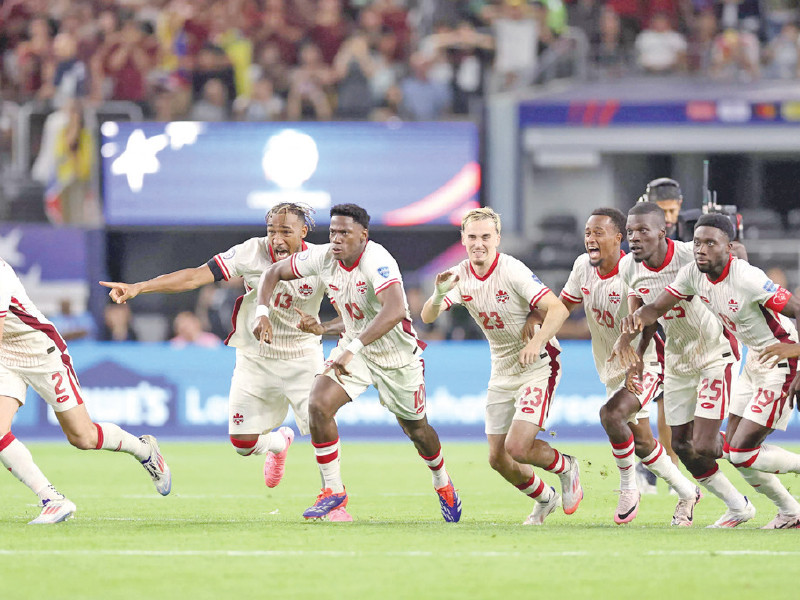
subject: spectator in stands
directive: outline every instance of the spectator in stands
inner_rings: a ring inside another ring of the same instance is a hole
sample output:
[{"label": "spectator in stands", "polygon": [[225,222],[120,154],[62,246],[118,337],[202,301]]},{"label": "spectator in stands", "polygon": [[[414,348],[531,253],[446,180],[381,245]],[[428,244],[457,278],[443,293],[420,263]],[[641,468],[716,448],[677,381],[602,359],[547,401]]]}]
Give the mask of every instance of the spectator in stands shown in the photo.
[{"label": "spectator in stands", "polygon": [[708,75],[711,68],[714,42],[718,33],[717,20],[714,11],[709,9],[699,12],[692,23],[688,48],[688,67],[690,72]]},{"label": "spectator in stands", "polygon": [[522,0],[505,0],[498,17],[492,21],[496,48],[494,68],[498,81],[498,88],[503,89],[525,87],[531,83],[536,69],[538,36],[536,22]]},{"label": "spectator in stands", "polygon": [[800,74],[798,67],[798,46],[800,42],[797,23],[790,21],[783,25],[778,36],[770,42],[764,50],[765,77],[787,79],[796,79]]},{"label": "spectator in stands", "polygon": [[239,120],[252,121],[274,121],[283,118],[285,106],[285,101],[275,93],[272,83],[269,79],[263,78],[256,81],[253,85],[252,94],[250,98],[243,97],[237,98],[233,105],[234,113]]},{"label": "spectator in stands", "polygon": [[374,76],[377,66],[370,53],[367,36],[361,33],[355,33],[343,43],[334,60],[333,69],[337,84],[337,101],[336,115],[341,118],[366,119],[374,108],[374,103],[370,86],[370,79]]},{"label": "spectator in stands", "polygon": [[318,47],[311,43],[307,43],[300,51],[300,64],[292,72],[290,76],[290,87],[287,102],[287,117],[291,120],[300,120],[304,118],[310,118],[318,120],[327,120],[331,118],[333,113],[333,108],[329,97],[335,77],[333,70],[322,61],[322,55]]},{"label": "spectator in stands", "polygon": [[131,326],[132,320],[132,315],[128,304],[116,304],[112,303],[105,306],[104,311],[104,326],[100,336],[100,340],[107,341],[121,342],[130,341],[137,341],[138,338]]},{"label": "spectator in stands", "polygon": [[646,73],[660,74],[673,73],[683,70],[686,65],[687,42],[684,36],[673,29],[667,15],[660,13],[653,16],[648,29],[642,32],[637,36],[635,44],[637,55],[637,63]]},{"label": "spectator in stands", "polygon": [[28,39],[19,43],[16,49],[17,80],[20,93],[23,99],[30,99],[38,93],[43,83],[45,65],[51,58],[53,50],[50,26],[46,18],[42,17],[36,17],[29,22],[28,29]]},{"label": "spectator in stands", "polygon": [[231,103],[236,96],[236,91],[234,71],[230,61],[222,49],[212,43],[207,43],[200,50],[197,55],[194,67],[191,74],[192,97],[195,102],[203,96],[206,84],[210,79],[215,79],[221,82],[226,92],[226,97]]},{"label": "spectator in stands", "polygon": [[403,95],[402,91],[398,85],[391,85],[386,91],[383,97],[377,105],[370,116],[370,119],[374,121],[388,121],[401,119]]},{"label": "spectator in stands", "polygon": [[261,23],[254,35],[254,40],[256,44],[256,54],[263,57],[263,49],[267,46],[272,46],[280,57],[280,62],[286,65],[290,65],[296,63],[298,46],[304,35],[304,31],[294,19],[288,14],[284,0],[267,0]]},{"label": "spectator in stands", "polygon": [[71,298],[61,298],[59,305],[60,313],[48,317],[66,342],[78,339],[84,339],[91,340],[96,338],[96,326],[93,318],[89,312],[85,310],[79,313],[73,311]]},{"label": "spectator in stands", "polygon": [[415,53],[409,59],[411,74],[401,82],[403,115],[415,120],[434,120],[442,117],[445,112],[449,109],[451,100],[449,87],[443,84],[429,80],[427,75],[430,64],[428,59],[420,53]]},{"label": "spectator in stands", "polygon": [[721,29],[726,30],[744,30],[758,37],[762,28],[760,0],[719,0],[716,5],[716,10]]},{"label": "spectator in stands", "polygon": [[56,35],[53,41],[53,57],[46,63],[42,86],[39,92],[39,97],[51,100],[54,106],[63,106],[70,98],[84,98],[89,92],[89,75],[87,66],[78,56],[78,41],[72,33],[62,32]]},{"label": "spectator in stands", "polygon": [[319,0],[317,6],[314,22],[308,33],[308,37],[319,49],[324,62],[331,65],[345,40],[349,32],[349,27],[344,17],[340,0]]},{"label": "spectator in stands", "polygon": [[732,29],[728,29],[717,35],[715,39],[712,54],[711,75],[717,79],[750,81],[758,77],[760,72],[759,61],[759,44],[755,35],[746,31],[739,31]]},{"label": "spectator in stands", "polygon": [[251,66],[250,75],[253,81],[261,79],[267,79],[272,83],[275,93],[285,99],[288,95],[290,84],[290,71],[287,63],[282,60],[280,50],[277,44],[272,41],[263,46],[254,62]]},{"label": "spectator in stands", "polygon": [[139,105],[149,115],[147,79],[150,70],[156,65],[158,52],[157,42],[150,36],[145,34],[141,24],[130,19],[123,23],[119,35],[104,46],[103,75],[111,80],[111,92],[108,99],[130,101]]},{"label": "spectator in stands", "polygon": [[213,78],[206,81],[203,90],[201,98],[193,104],[191,112],[191,119],[198,121],[220,122],[228,120],[230,116],[228,97],[226,87],[222,81],[218,79]]},{"label": "spectator in stands", "polygon": [[598,37],[592,44],[592,64],[594,72],[600,78],[611,78],[623,76],[629,71],[631,63],[630,48],[624,42],[622,38],[622,24],[617,14],[609,7],[603,7],[599,14]]},{"label": "spectator in stands", "polygon": [[77,101],[69,101],[65,107],[68,117],[66,126],[56,136],[55,151],[56,177],[60,192],[62,220],[63,224],[86,225],[99,225],[101,220],[99,202],[92,188],[93,170],[96,158],[96,148],[93,134],[85,123],[83,105]]},{"label": "spectator in stands", "polygon": [[[572,27],[582,30],[590,42],[595,43],[600,37],[599,23],[600,23],[602,16],[601,12],[605,9],[615,13],[612,7],[604,6],[602,0],[567,0],[568,23]],[[621,22],[618,18],[619,26],[621,32]]]},{"label": "spectator in stands", "polygon": [[216,347],[222,344],[222,340],[217,336],[212,333],[204,331],[200,319],[193,312],[187,311],[183,311],[176,316],[173,322],[173,328],[175,335],[170,341],[171,346],[178,348],[183,348],[187,346],[192,345],[209,348]]},{"label": "spectator in stands", "polygon": [[373,74],[369,81],[374,103],[377,107],[383,102],[390,88],[397,85],[403,73],[403,66],[395,58],[397,46],[397,37],[393,32],[387,31],[380,36],[376,46],[371,52],[374,68]]}]

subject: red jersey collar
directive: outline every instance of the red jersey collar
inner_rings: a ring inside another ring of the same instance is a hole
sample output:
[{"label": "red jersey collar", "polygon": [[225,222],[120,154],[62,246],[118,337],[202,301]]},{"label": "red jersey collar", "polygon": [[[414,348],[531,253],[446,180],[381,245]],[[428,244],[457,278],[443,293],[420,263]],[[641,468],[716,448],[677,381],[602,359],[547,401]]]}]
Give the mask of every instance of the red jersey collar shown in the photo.
[{"label": "red jersey collar", "polygon": [[730,253],[728,261],[725,266],[721,274],[717,280],[713,280],[706,274],[707,279],[713,284],[716,285],[722,281],[728,276],[733,259],[734,261],[734,256]]},{"label": "red jersey collar", "polygon": [[645,268],[653,272],[659,272],[665,268],[671,261],[673,257],[675,249],[674,242],[670,238],[666,238],[668,249],[664,260],[662,264],[657,268],[652,268],[647,265],[646,262],[642,262]]},{"label": "red jersey collar", "polygon": [[368,240],[363,251],[362,252],[351,267],[346,267],[341,260],[337,260],[339,266],[345,270],[345,271],[350,272],[354,270],[359,264],[362,257],[367,246],[371,242]]},{"label": "red jersey collar", "polygon": [[[268,251],[271,259],[273,263],[277,262],[275,258],[273,250],[271,246],[267,242]],[[301,251],[305,251],[308,247],[305,241],[301,239]]]},{"label": "red jersey collar", "polygon": [[620,255],[619,259],[612,270],[608,274],[604,276],[600,274],[598,267],[595,267],[596,274],[601,280],[605,280],[611,278],[619,273],[619,265],[621,260],[625,255],[624,251],[620,250]]},{"label": "red jersey collar", "polygon": [[486,274],[483,276],[479,276],[475,271],[471,262],[469,263],[469,267],[471,272],[477,279],[481,281],[485,281],[492,274],[495,269],[497,265],[499,260],[500,254],[501,253],[497,252],[496,257]]}]

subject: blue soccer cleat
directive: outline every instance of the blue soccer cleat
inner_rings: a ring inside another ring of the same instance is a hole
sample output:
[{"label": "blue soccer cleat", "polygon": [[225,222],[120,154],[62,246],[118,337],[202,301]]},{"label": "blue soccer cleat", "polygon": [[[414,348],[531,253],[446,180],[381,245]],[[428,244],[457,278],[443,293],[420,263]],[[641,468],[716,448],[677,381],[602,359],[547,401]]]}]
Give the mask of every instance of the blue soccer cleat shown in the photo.
[{"label": "blue soccer cleat", "polygon": [[453,485],[451,480],[448,480],[448,484],[441,488],[436,489],[439,498],[442,515],[446,522],[459,522],[462,510],[460,499]]},{"label": "blue soccer cleat", "polygon": [[326,517],[335,509],[341,506],[346,506],[348,497],[346,491],[334,494],[330,488],[324,488],[318,496],[314,505],[306,509],[303,513],[303,517],[307,519],[320,519]]}]

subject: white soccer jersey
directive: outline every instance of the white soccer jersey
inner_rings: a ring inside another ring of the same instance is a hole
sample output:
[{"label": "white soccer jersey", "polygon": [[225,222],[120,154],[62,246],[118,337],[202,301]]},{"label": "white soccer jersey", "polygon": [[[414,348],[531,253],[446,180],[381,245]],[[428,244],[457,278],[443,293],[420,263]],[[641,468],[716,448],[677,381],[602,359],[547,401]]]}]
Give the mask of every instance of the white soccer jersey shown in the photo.
[{"label": "white soccer jersey", "polygon": [[2,343],[0,343],[0,362],[7,367],[36,367],[46,362],[51,355],[60,356],[66,365],[71,365],[65,342],[54,326],[38,309],[29,298],[21,282],[11,266],[0,258],[0,317],[5,317]]},{"label": "white soccer jersey", "polygon": [[[301,316],[294,310],[294,306],[311,316],[317,316],[326,287],[319,278],[314,277],[299,281],[278,282],[270,303],[270,317],[274,332],[272,344],[260,344],[252,332],[257,302],[257,286],[262,272],[274,263],[275,259],[266,237],[250,239],[229,249],[226,253],[216,254],[208,264],[217,277],[220,273],[225,280],[242,275],[246,293],[236,301],[232,318],[233,329],[224,343],[248,353],[276,359],[293,359],[309,355],[319,349],[322,337],[300,331],[297,327]],[[311,247],[303,242],[303,250]]]},{"label": "white soccer jersey", "polygon": [[[560,296],[573,304],[583,303],[591,335],[592,349],[596,368],[601,380],[604,384],[625,374],[618,361],[607,362],[614,346],[621,333],[621,322],[628,313],[628,289],[619,275],[620,262],[605,276],[600,275],[597,268],[592,266],[588,254],[583,254],[577,258],[567,282]],[[645,368],[659,366],[659,372],[663,371],[664,345],[660,337],[655,336],[643,358]]]},{"label": "white soccer jersey", "polygon": [[[312,276],[318,276],[326,286],[331,300],[336,304],[344,322],[345,330],[340,346],[358,337],[374,319],[382,307],[376,295],[394,284],[402,285],[402,278],[397,263],[385,248],[372,241],[368,241],[363,252],[352,267],[348,268],[333,256],[329,244],[311,247],[303,252],[292,255],[290,264],[295,275],[304,279],[298,280],[301,284]],[[401,322],[383,336],[364,347],[362,354],[380,367],[392,369],[404,367],[414,361],[427,344],[418,339],[413,328],[406,298],[403,291],[406,316]]]},{"label": "white soccer jersey", "polygon": [[679,273],[675,281],[666,290],[678,298],[694,295],[709,309],[740,342],[749,347],[748,365],[757,372],[767,370],[767,366],[759,366],[757,356],[764,348],[775,343],[798,343],[798,333],[791,320],[779,312],[788,302],[792,294],[770,280],[762,270],[744,261],[731,256],[719,279],[711,281],[706,274],[701,273],[695,263],[686,266]]},{"label": "white soccer jersey", "polygon": [[[738,343],[731,336],[726,336],[720,324],[702,305],[701,299],[688,296],[675,304],[659,321],[663,327],[666,335],[665,360],[666,371],[675,375],[688,375],[696,373],[711,361],[720,360],[732,361],[739,358]],[[629,253],[620,261],[620,276],[629,289],[628,294],[641,298],[645,304],[651,303],[673,282],[681,268],[694,262],[692,242],[677,242],[667,239],[668,249],[664,262],[658,269],[652,269],[643,262],[637,263]]]},{"label": "white soccer jersey", "polygon": [[561,352],[555,336],[541,352],[545,355],[531,365],[524,367],[518,362],[519,355],[525,344],[522,339],[522,331],[529,313],[549,290],[531,271],[524,263],[506,254],[498,253],[494,262],[484,277],[478,277],[467,258],[450,270],[460,278],[444,299],[446,310],[455,304],[462,304],[481,328],[490,346],[492,370],[492,376],[520,374],[546,365]]}]

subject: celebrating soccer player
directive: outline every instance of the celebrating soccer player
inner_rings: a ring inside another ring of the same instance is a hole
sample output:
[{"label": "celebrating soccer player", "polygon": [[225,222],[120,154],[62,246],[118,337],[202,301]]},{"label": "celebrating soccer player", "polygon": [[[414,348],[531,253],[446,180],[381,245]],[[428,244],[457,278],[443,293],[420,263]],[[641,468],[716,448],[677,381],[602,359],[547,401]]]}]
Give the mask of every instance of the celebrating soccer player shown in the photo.
[{"label": "celebrating soccer player", "polygon": [[[774,473],[800,473],[800,455],[764,442],[774,429],[785,430],[798,394],[800,379],[797,366],[797,353],[791,346],[797,347],[798,333],[790,318],[800,319],[800,299],[767,278],[763,271],[732,255],[733,226],[725,215],[708,214],[698,220],[694,234],[694,261],[679,271],[672,283],[654,300],[634,313],[627,324],[629,330],[637,330],[669,311],[676,298],[683,301],[692,296],[707,307],[727,331],[748,347],[748,356],[731,402],[726,444],[723,451],[747,481],[776,504],[779,513],[764,529],[800,528],[800,504],[784,487]],[[728,383],[711,381],[705,390],[707,399],[713,402]],[[699,329],[699,337],[703,337],[706,331]]]},{"label": "celebrating soccer player", "polygon": [[622,319],[629,314],[628,289],[619,275],[620,262],[625,253],[620,250],[626,224],[625,215],[617,209],[601,208],[594,211],[586,223],[584,238],[587,253],[577,258],[567,282],[560,296],[570,312],[584,304],[592,340],[592,349],[598,374],[606,387],[608,401],[600,410],[601,421],[612,445],[612,451],[620,473],[620,496],[613,520],[619,524],[630,522],[637,516],[641,495],[635,480],[634,453],[650,471],[663,479],[678,492],[680,498],[672,519],[672,525],[692,526],[694,507],[700,496],[699,489],[686,478],[669,458],[660,442],[654,440],[649,421],[649,406],[662,392],[664,357],[664,344],[659,337],[642,336],[646,344],[640,346],[634,359],[639,368],[622,369],[616,361],[608,362],[613,347],[621,332]]},{"label": "celebrating soccer player", "polygon": [[[666,420],[672,431],[672,445],[682,462],[697,481],[726,504],[728,511],[713,525],[719,527],[734,527],[752,518],[756,508],[736,489],[719,469],[716,460],[722,453],[722,439],[719,433],[721,424],[727,415],[735,364],[739,356],[739,345],[704,308],[700,299],[688,297],[670,305],[660,320],[666,334],[664,400]],[[620,275],[632,296],[642,303],[651,302],[672,282],[682,267],[693,262],[693,247],[691,242],[676,242],[666,237],[666,224],[663,210],[653,203],[639,203],[629,211],[626,227],[631,253],[621,260]],[[615,346],[614,356],[622,355],[624,368],[631,366],[626,349],[630,333],[623,321],[623,333]]]},{"label": "celebrating soccer player", "polygon": [[[574,514],[583,496],[577,459],[559,452],[537,436],[543,430],[555,390],[561,377],[560,348],[554,336],[569,314],[555,295],[519,260],[499,252],[501,218],[489,207],[469,211],[462,220],[462,241],[469,257],[455,267],[436,276],[434,295],[426,301],[421,314],[423,321],[430,323],[454,304],[462,304],[482,329],[490,345],[492,367],[487,400],[485,429],[489,446],[489,464],[505,479],[535,501],[533,511],[524,523],[528,525],[540,525],[557,507],[561,496],[537,476],[532,465],[559,475],[565,514]],[[539,329],[527,341],[523,336],[528,316],[535,307],[547,313]]]},{"label": "celebrating soccer player", "polygon": [[270,300],[279,282],[320,277],[344,322],[343,337],[326,362],[322,375],[315,380],[309,402],[309,420],[312,442],[323,481],[323,488],[315,503],[302,514],[307,519],[323,518],[338,507],[345,506],[348,498],[340,473],[339,438],[335,415],[342,406],[357,399],[371,384],[378,390],[381,403],[392,412],[430,469],[444,519],[449,522],[459,521],[461,514],[461,503],[445,468],[438,435],[427,421],[423,362],[419,356],[426,345],[418,339],[412,325],[399,269],[395,260],[383,247],[369,239],[369,214],[362,208],[351,203],[331,207],[330,243],[310,248],[274,265],[265,271],[258,286],[258,305],[253,333],[259,341],[271,344],[276,340],[274,329],[275,309]]},{"label": "celebrating soccer player", "polygon": [[30,524],[51,524],[66,520],[74,514],[77,506],[56,490],[34,462],[31,453],[11,432],[12,419],[24,403],[28,384],[53,408],[56,417],[70,444],[80,449],[101,449],[133,455],[144,466],[160,494],[167,495],[171,489],[171,474],[154,437],[147,435],[138,438],[111,423],[96,423],[91,420],[82,398],[80,386],[65,342],[51,322],[47,320],[31,301],[11,266],[0,258],[0,461],[9,471],[38,495],[42,505],[41,514]]},{"label": "celebrating soccer player", "polygon": [[300,283],[280,283],[270,300],[275,333],[273,343],[267,346],[259,344],[250,333],[256,306],[256,288],[262,272],[272,264],[308,247],[304,240],[313,223],[309,209],[302,205],[283,203],[272,208],[266,216],[267,236],[250,239],[214,256],[207,264],[162,275],[150,280],[131,284],[116,282],[100,282],[111,289],[109,295],[116,303],[123,303],[143,293],[175,293],[192,290],[214,282],[240,276],[244,279],[245,294],[236,301],[232,322],[235,326],[225,343],[236,348],[236,361],[229,398],[229,434],[232,445],[241,456],[266,455],[264,466],[265,483],[269,487],[277,487],[284,473],[286,456],[295,432],[288,426],[275,430],[284,420],[291,405],[300,434],[308,433],[308,397],[314,377],[322,369],[323,357],[319,336],[324,333],[339,333],[340,319],[315,326],[311,332],[302,326],[304,318],[318,314],[325,287],[319,278],[310,278]]}]

